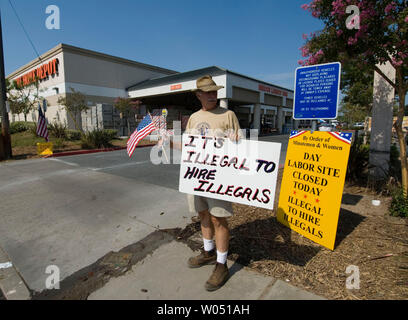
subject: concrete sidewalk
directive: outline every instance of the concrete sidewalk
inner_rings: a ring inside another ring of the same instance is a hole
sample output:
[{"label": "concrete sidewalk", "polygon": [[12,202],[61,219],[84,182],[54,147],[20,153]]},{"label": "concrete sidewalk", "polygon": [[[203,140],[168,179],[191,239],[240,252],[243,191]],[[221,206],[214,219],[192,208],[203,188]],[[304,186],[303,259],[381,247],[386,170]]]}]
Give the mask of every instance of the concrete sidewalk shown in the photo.
[{"label": "concrete sidewalk", "polygon": [[186,244],[176,241],[172,241],[161,246],[148,256],[136,264],[124,275],[117,278],[111,278],[107,284],[90,295],[87,299],[94,300],[116,299],[131,300],[250,300],[319,300],[323,298],[295,287],[285,282],[258,273],[231,261],[227,262],[230,269],[230,278],[224,286],[215,292],[209,292],[205,290],[204,285],[212,272],[214,266],[206,266],[196,269],[188,268],[186,262],[189,257],[195,254]]},{"label": "concrete sidewalk", "polygon": [[[203,288],[212,271],[213,265],[191,270],[185,265],[188,258],[196,253],[177,238],[158,230],[184,228],[189,224],[191,216],[188,210],[184,195],[177,191],[178,169],[177,165],[155,166],[149,161],[150,149],[135,150],[134,158],[128,159],[125,150],[107,153],[65,157],[61,159],[39,159],[0,164],[0,172],[4,183],[0,190],[1,201],[0,234],[0,265],[10,262],[13,266],[0,269],[0,286],[7,299],[27,299],[45,296],[46,266],[57,265],[61,271],[61,290],[56,294],[63,296],[65,289],[77,288],[90,273],[96,274],[85,282],[88,287],[80,295],[72,292],[72,299],[171,299],[189,300],[226,299],[230,300],[249,299],[321,299],[319,297],[294,287],[287,283],[255,272],[236,263],[230,262],[231,278],[222,288],[214,292],[208,292]],[[99,279],[94,280],[98,270],[107,271],[100,266],[112,251],[132,254],[132,263],[116,278],[116,267],[108,268],[114,275],[101,283]],[[273,141],[282,143],[288,139],[284,136],[274,136]],[[101,286],[93,287],[88,285],[90,281]],[[282,153],[287,150],[282,144]]]},{"label": "concrete sidewalk", "polygon": [[0,246],[0,300],[26,300],[30,299],[30,293],[23,280],[16,269],[11,260]]}]

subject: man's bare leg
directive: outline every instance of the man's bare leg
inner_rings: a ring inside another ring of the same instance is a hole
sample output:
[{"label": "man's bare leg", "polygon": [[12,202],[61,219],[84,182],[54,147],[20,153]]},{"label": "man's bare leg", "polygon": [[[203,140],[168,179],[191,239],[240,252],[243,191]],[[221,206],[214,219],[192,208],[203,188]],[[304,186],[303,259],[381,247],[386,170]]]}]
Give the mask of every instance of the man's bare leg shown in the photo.
[{"label": "man's bare leg", "polygon": [[214,227],[215,233],[215,238],[217,251],[221,253],[225,253],[228,252],[229,244],[229,231],[227,219],[225,218],[216,217],[211,215],[211,221]]},{"label": "man's bare leg", "polygon": [[201,223],[201,227],[202,235],[204,239],[212,240],[214,236],[214,226],[211,220],[211,216],[208,210],[204,210],[206,211],[199,212],[200,219]]}]

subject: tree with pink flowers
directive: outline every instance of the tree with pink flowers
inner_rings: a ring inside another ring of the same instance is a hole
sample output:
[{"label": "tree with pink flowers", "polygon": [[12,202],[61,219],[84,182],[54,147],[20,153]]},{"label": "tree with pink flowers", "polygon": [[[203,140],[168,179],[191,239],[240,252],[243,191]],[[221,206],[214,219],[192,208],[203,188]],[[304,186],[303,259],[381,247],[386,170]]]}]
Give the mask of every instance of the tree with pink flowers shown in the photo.
[{"label": "tree with pink flowers", "polygon": [[[352,64],[363,70],[377,71],[395,90],[399,102],[398,117],[395,125],[400,147],[402,182],[403,188],[408,195],[408,168],[406,144],[402,126],[405,108],[405,98],[408,91],[408,0],[314,0],[301,6],[303,9],[311,13],[313,17],[322,20],[325,25],[323,30],[303,36],[306,41],[305,45],[301,48],[302,55],[304,59],[299,61],[300,65],[310,65],[327,62],[340,61],[343,65]],[[376,65],[388,62],[396,68],[396,82],[389,79]]]}]

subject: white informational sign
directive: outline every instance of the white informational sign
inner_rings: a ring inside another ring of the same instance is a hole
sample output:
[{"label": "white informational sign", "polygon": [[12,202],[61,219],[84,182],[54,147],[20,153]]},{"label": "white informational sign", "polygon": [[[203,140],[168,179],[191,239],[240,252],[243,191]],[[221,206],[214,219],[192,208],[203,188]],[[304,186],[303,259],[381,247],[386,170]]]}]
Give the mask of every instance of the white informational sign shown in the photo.
[{"label": "white informational sign", "polygon": [[182,151],[179,182],[179,192],[186,193],[269,209],[273,209],[277,177],[278,173],[281,144],[269,142],[245,140],[243,139],[236,143],[226,138],[218,138],[183,134]]}]

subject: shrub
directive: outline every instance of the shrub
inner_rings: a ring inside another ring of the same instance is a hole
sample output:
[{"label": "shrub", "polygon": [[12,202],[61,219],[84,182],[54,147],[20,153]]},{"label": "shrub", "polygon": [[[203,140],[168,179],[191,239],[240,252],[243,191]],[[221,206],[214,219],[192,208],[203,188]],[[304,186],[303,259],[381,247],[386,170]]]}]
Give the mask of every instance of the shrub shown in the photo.
[{"label": "shrub", "polygon": [[118,137],[118,130],[110,129],[106,129],[104,130],[106,133],[110,138],[112,140]]},{"label": "shrub", "polygon": [[361,136],[356,139],[352,145],[350,149],[349,159],[348,162],[346,178],[348,181],[355,182],[367,179],[367,171],[369,160],[369,145],[363,144],[363,137]]},{"label": "shrub", "polygon": [[91,149],[96,148],[111,147],[110,141],[112,140],[112,133],[107,132],[106,130],[96,129],[95,130],[84,133],[81,138],[81,144],[82,148]]},{"label": "shrub", "polygon": [[77,130],[73,130],[69,129],[68,131],[67,129],[67,139],[70,141],[81,140],[81,135],[82,135],[81,131]]},{"label": "shrub", "polygon": [[394,177],[397,181],[401,181],[401,163],[399,159],[400,155],[400,153],[396,144],[391,145],[390,154],[389,172],[389,176]]},{"label": "shrub", "polygon": [[53,141],[53,145],[55,148],[56,149],[61,149],[65,147],[65,145],[66,145],[64,140],[60,138],[58,138]]},{"label": "shrub", "polygon": [[59,122],[53,122],[55,123],[48,124],[48,130],[49,134],[59,139],[67,139],[67,128],[65,124],[57,123]]},{"label": "shrub", "polygon": [[389,210],[390,214],[393,216],[399,217],[403,217],[407,218],[408,216],[408,198],[402,187],[399,186],[394,189],[391,194],[392,198],[391,204]]},{"label": "shrub", "polygon": [[28,131],[32,127],[34,123],[19,121],[15,122],[10,123],[9,131],[11,135],[16,133]]}]

